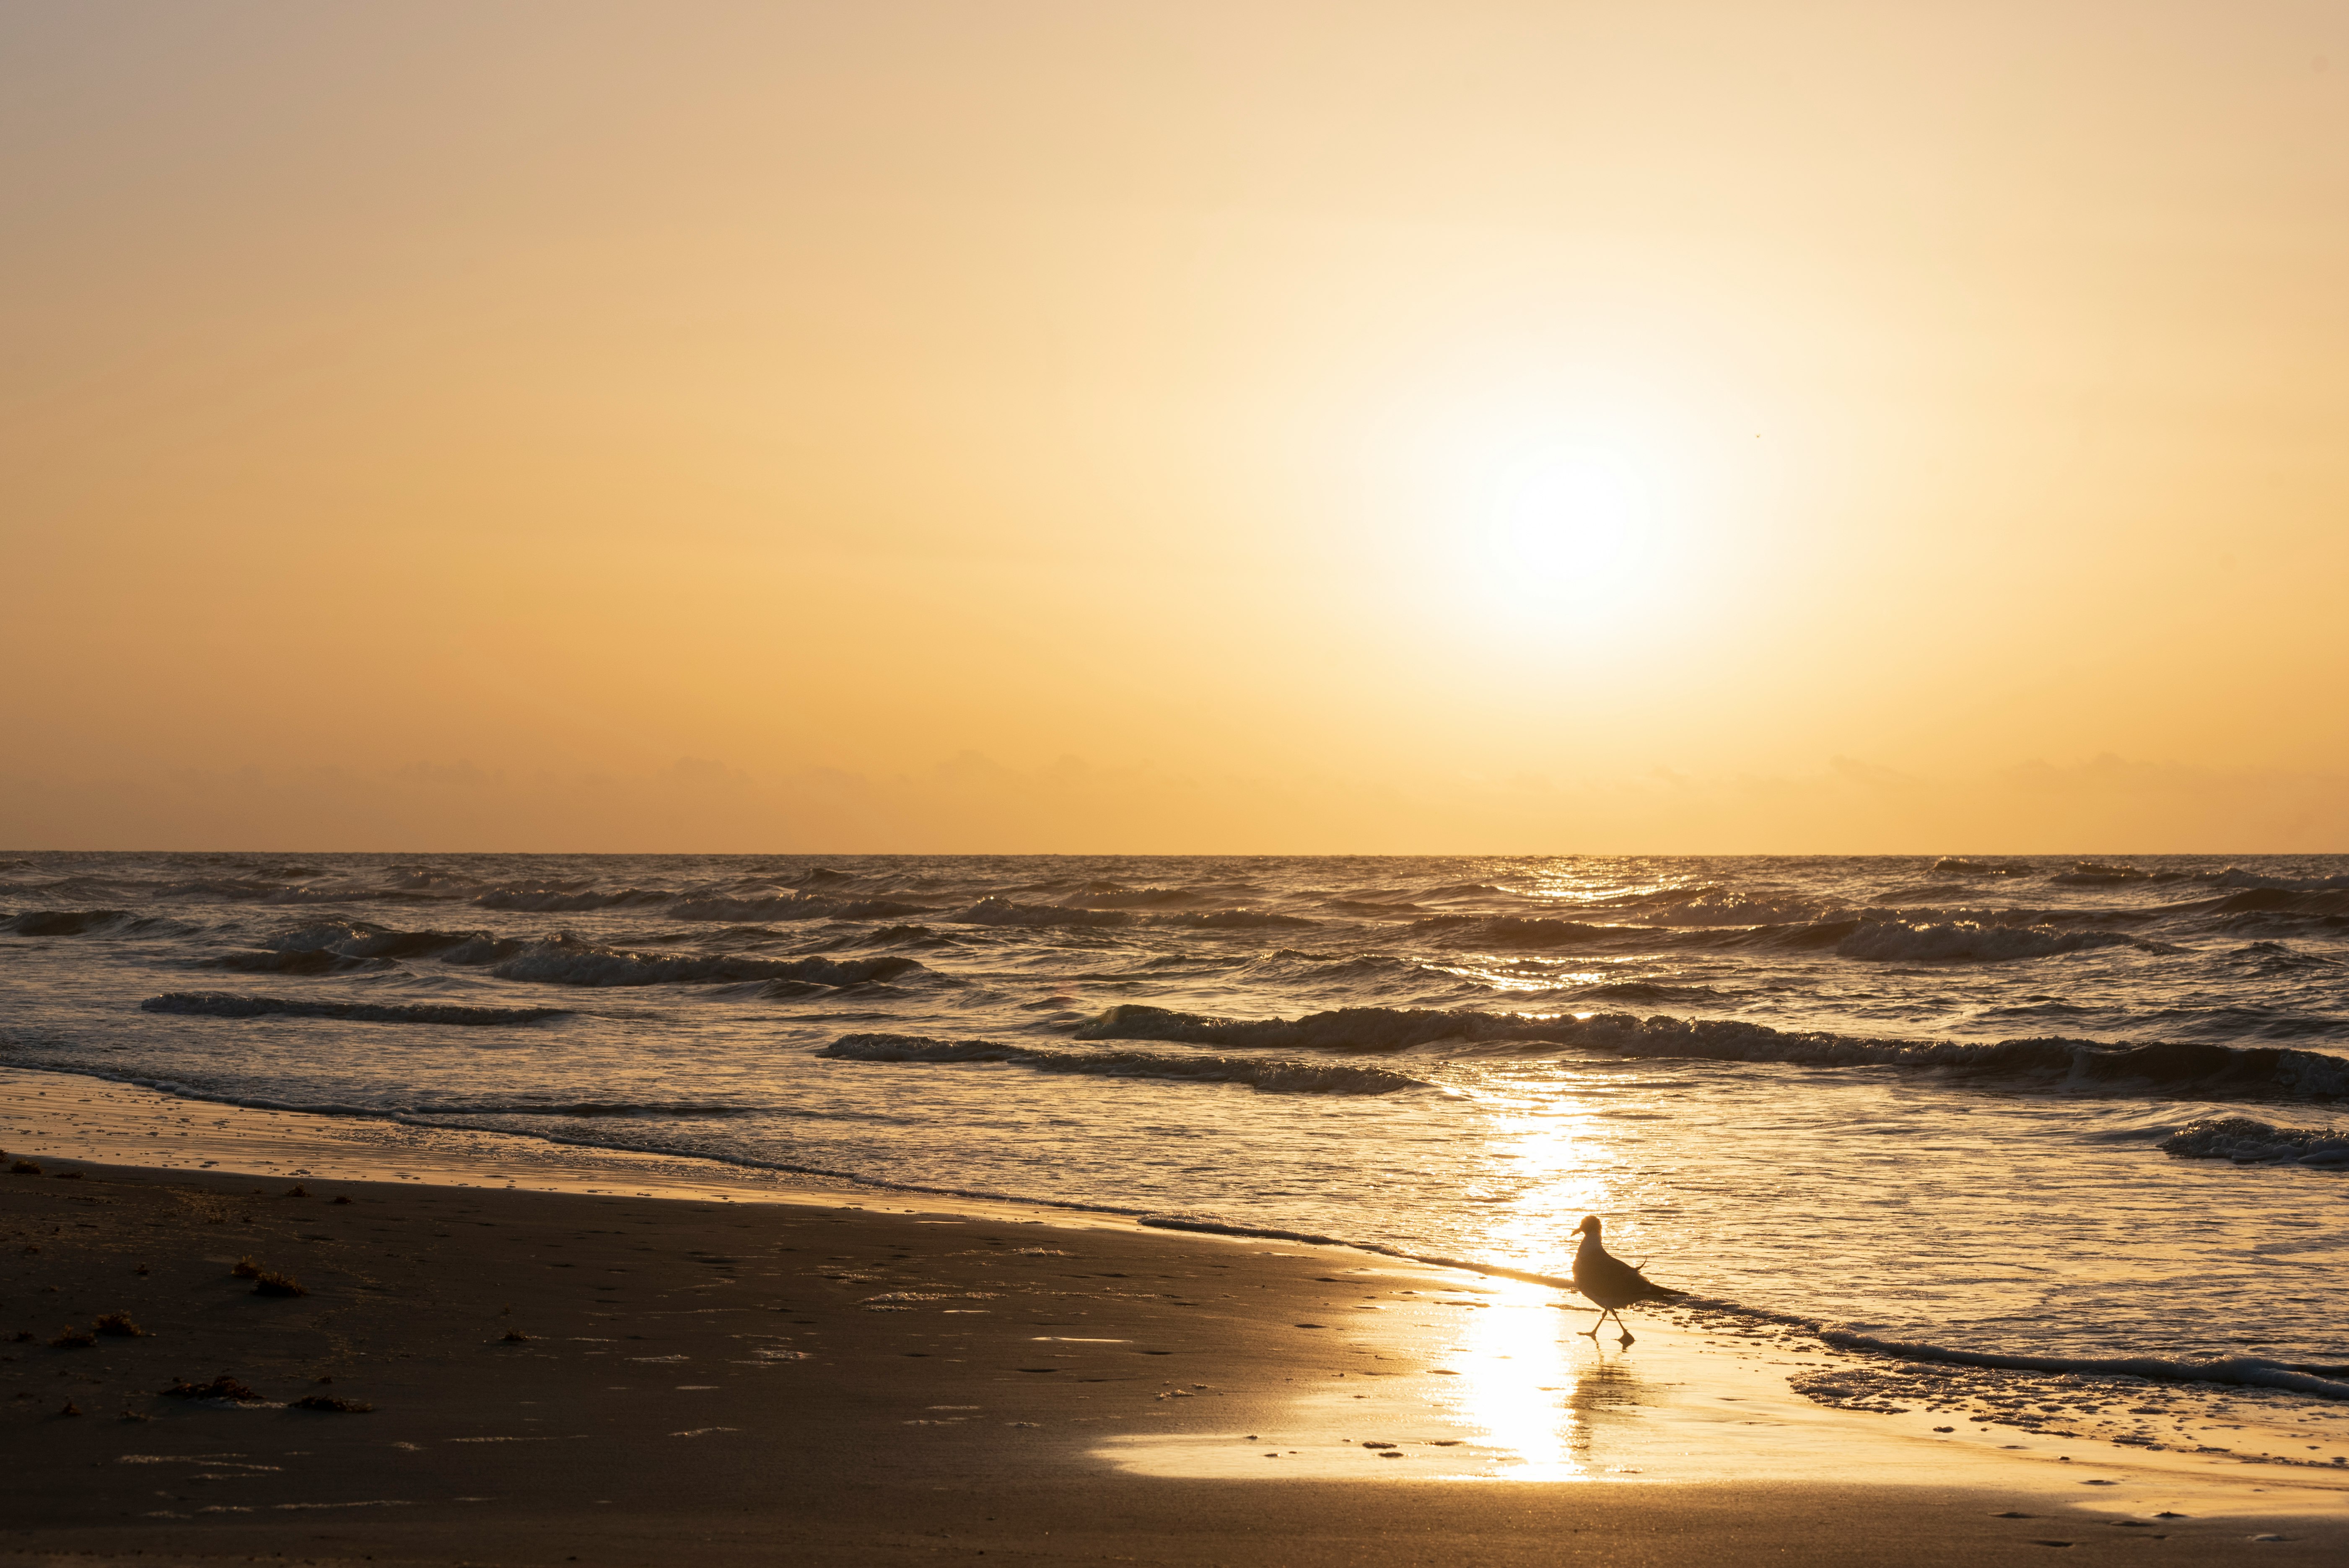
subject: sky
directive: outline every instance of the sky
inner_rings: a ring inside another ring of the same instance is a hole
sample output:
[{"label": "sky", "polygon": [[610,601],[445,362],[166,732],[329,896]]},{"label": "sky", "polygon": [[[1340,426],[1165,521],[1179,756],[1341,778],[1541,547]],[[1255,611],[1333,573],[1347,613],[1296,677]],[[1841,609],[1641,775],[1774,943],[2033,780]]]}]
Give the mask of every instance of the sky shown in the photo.
[{"label": "sky", "polygon": [[12,0],[0,13],[0,845],[15,848],[1005,852],[2228,852],[2349,851],[2349,10],[2333,4],[1381,4],[938,0],[312,4]]}]

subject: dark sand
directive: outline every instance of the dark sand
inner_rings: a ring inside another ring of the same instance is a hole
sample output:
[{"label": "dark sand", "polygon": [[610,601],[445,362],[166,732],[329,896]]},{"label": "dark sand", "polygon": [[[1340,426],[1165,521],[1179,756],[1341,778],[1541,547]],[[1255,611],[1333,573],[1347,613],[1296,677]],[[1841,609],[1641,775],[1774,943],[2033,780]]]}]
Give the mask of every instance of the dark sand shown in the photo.
[{"label": "dark sand", "polygon": [[[1374,1271],[1347,1252],[1218,1241],[1117,1224],[1066,1226],[958,1214],[312,1181],[305,1199],[276,1179],[92,1165],[67,1181],[0,1173],[0,1564],[139,1553],[145,1563],[229,1560],[623,1563],[930,1561],[1294,1563],[1973,1563],[2045,1560],[2344,1562],[2349,1530],[2296,1500],[2137,1522],[2072,1502],[2075,1473],[1950,1460],[1946,1479],[1878,1483],[1868,1418],[1823,1411],[1816,1431],[1751,1423],[1755,1474],[1655,1480],[1592,1462],[1578,1480],[1494,1480],[1443,1410],[1442,1356],[1376,1315],[1390,1298],[1426,1315],[1439,1275]],[[228,1374],[267,1404],[175,1399],[158,1391]],[[57,1348],[53,1336],[124,1313],[146,1334]],[[247,1254],[310,1293],[264,1296],[231,1267]],[[373,1404],[371,1414],[306,1410],[291,1402],[318,1394]],[[1590,1408],[1587,1435],[1640,1416]],[[1816,1457],[1788,1473],[1782,1442]]]}]

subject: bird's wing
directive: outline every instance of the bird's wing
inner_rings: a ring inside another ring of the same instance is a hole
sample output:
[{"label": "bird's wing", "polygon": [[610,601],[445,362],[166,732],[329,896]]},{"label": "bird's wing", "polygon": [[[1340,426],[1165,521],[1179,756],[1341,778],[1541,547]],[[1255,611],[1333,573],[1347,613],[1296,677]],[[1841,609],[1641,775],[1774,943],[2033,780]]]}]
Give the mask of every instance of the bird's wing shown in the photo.
[{"label": "bird's wing", "polygon": [[1668,1299],[1687,1294],[1650,1281],[1639,1270],[1609,1254],[1601,1253],[1593,1257],[1576,1259],[1572,1276],[1578,1291],[1595,1300],[1603,1296],[1619,1299],[1627,1303],[1646,1299]]},{"label": "bird's wing", "polygon": [[1601,1253],[1593,1257],[1577,1260],[1573,1272],[1575,1283],[1587,1295],[1619,1295],[1639,1289],[1645,1283],[1637,1271],[1610,1255]]}]

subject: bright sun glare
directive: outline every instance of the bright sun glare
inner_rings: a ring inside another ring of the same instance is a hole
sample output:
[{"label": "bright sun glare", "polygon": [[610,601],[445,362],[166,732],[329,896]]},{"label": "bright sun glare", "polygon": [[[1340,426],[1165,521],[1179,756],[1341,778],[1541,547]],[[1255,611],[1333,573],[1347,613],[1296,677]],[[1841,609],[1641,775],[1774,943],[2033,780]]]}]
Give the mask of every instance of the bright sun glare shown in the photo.
[{"label": "bright sun glare", "polygon": [[1505,475],[1497,485],[1485,528],[1485,550],[1497,580],[1514,594],[1560,606],[1596,603],[1619,593],[1637,578],[1650,551],[1651,502],[1637,471],[1618,454],[1598,447],[1576,446],[1547,449]]}]

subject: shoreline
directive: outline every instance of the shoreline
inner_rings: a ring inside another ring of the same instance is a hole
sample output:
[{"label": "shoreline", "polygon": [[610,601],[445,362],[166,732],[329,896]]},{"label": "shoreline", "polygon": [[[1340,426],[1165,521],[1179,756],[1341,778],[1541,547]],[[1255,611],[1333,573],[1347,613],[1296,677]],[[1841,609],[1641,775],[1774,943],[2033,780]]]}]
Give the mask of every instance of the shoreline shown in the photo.
[{"label": "shoreline", "polygon": [[[1392,1261],[1572,1292],[1568,1280],[1546,1274],[1353,1239],[1169,1212],[922,1186],[731,1161],[718,1156],[632,1150],[585,1140],[419,1123],[387,1112],[342,1114],[181,1097],[166,1088],[66,1071],[0,1065],[0,1106],[23,1105],[31,1120],[12,1122],[0,1108],[0,1145],[18,1128],[63,1154],[109,1163],[142,1163],[152,1154],[173,1156],[164,1169],[243,1171],[255,1174],[432,1181],[459,1186],[650,1197],[709,1197],[723,1201],[826,1203],[856,1197],[858,1207],[997,1216],[1006,1222],[1111,1223],[1237,1241],[1331,1247]],[[2343,1368],[2243,1357],[2202,1363],[2173,1356],[2052,1357],[1920,1343],[1771,1308],[1692,1295],[1684,1309],[1736,1319],[1731,1333],[1757,1329],[1815,1339],[1820,1346],[1933,1366],[2094,1377],[2115,1376],[2188,1387],[2231,1387],[2305,1393],[2349,1407]]]},{"label": "shoreline", "polygon": [[[67,1075],[9,1103],[0,1143],[50,1174],[0,1177],[5,1248],[0,1345],[0,1427],[14,1470],[43,1480],[0,1512],[0,1552],[292,1550],[329,1512],[355,1552],[431,1561],[658,1561],[592,1549],[673,1524],[678,1498],[717,1521],[740,1511],[826,1541],[827,1561],[904,1555],[903,1516],[957,1540],[1001,1525],[988,1553],[1049,1561],[1086,1532],[1181,1563],[1230,1554],[1237,1520],[1285,1521],[1295,1561],[1310,1560],[1316,1517],[1468,1532],[1496,1558],[1555,1548],[1597,1511],[1639,1532],[1778,1500],[1741,1524],[1823,1562],[1867,1542],[1909,1561],[1913,1522],[1930,1516],[1971,1562],[2139,1534],[2195,1542],[2199,1561],[2240,1546],[2265,1553],[2349,1545],[2349,1476],[2298,1464],[2141,1447],[1917,1408],[1912,1369],[1688,1314],[1635,1315],[1635,1346],[1583,1339],[1584,1312],[1549,1288],[1346,1248],[1152,1228],[1123,1217],[875,1191],[715,1181],[668,1160],[564,1165],[527,1185],[511,1159],[463,1163],[449,1147],[368,1168],[387,1149],[323,1118],[220,1107]],[[318,1387],[378,1405],[368,1416],[209,1406],[154,1391],[227,1372],[281,1407]],[[260,1300],[228,1267],[247,1253],[303,1281],[302,1299]],[[56,1348],[57,1326],[126,1312],[147,1335]],[[1696,1528],[1651,1542],[1661,1562],[1718,1557],[1723,1540]],[[1173,1509],[1145,1542],[1104,1522]],[[2230,1413],[2297,1408],[2241,1395]],[[1509,1529],[1474,1520],[1505,1495]],[[760,1554],[750,1536],[716,1553]]]}]

